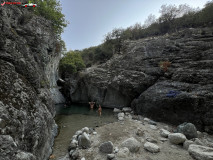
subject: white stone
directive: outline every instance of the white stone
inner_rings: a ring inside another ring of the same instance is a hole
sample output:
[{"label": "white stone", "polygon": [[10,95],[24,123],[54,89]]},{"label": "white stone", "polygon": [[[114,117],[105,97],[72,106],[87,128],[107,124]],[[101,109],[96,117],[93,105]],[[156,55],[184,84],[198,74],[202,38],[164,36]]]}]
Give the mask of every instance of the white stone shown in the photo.
[{"label": "white stone", "polygon": [[76,136],[77,134],[77,136],[82,134],[82,132],[83,131],[79,130],[75,133]]},{"label": "white stone", "polygon": [[93,135],[97,135],[97,132],[93,132]]},{"label": "white stone", "polygon": [[85,128],[81,128],[83,129],[80,131],[85,132],[88,134],[89,132],[89,128],[87,127],[83,127]]},{"label": "white stone", "polygon": [[118,120],[123,121],[124,119],[124,117],[118,117]]},{"label": "white stone", "polygon": [[191,156],[197,160],[213,160],[213,148],[203,146],[197,145],[192,144],[191,146],[190,144],[188,151]]},{"label": "white stone", "polygon": [[148,118],[144,118],[144,122],[145,121],[149,122],[151,120]]},{"label": "white stone", "polygon": [[118,113],[118,119],[120,117],[124,117],[125,116],[123,112],[122,113]]},{"label": "white stone", "polygon": [[80,159],[82,160],[87,160],[84,158],[84,157]]},{"label": "white stone", "polygon": [[160,148],[155,144],[148,142],[147,141],[144,145],[144,148],[150,152],[152,153],[156,153],[160,151]]},{"label": "white stone", "polygon": [[176,144],[180,144],[185,142],[186,138],[186,136],[181,133],[171,133],[173,134],[169,134],[168,137],[171,143]]},{"label": "white stone", "polygon": [[167,138],[170,133],[170,132],[164,129],[160,129],[160,135],[165,138]]},{"label": "white stone", "polygon": [[129,107],[124,107],[122,110],[122,111],[127,112],[131,112],[133,110]]},{"label": "white stone", "polygon": [[116,108],[114,108],[113,112],[116,113],[122,112],[121,111],[121,110]]}]

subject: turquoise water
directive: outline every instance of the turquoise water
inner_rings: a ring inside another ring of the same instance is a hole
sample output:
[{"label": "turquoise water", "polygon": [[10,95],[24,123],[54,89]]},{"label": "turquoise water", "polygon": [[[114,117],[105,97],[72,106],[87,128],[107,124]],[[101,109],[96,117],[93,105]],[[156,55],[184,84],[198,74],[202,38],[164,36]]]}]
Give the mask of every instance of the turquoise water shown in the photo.
[{"label": "turquoise water", "polygon": [[56,110],[57,114],[55,118],[55,120],[59,127],[59,133],[55,140],[54,148],[53,150],[53,154],[55,157],[55,159],[61,158],[67,153],[67,149],[69,145],[70,141],[72,137],[75,133],[78,130],[84,127],[90,127],[95,128],[96,126],[100,126],[109,123],[117,121],[116,117],[113,113],[113,110],[111,109],[102,108],[102,116],[99,116],[98,111],[97,113],[97,108],[91,109],[90,109],[89,105],[85,105],[85,104],[81,105],[77,104],[79,105],[72,105],[68,106],[60,105],[56,105]]}]

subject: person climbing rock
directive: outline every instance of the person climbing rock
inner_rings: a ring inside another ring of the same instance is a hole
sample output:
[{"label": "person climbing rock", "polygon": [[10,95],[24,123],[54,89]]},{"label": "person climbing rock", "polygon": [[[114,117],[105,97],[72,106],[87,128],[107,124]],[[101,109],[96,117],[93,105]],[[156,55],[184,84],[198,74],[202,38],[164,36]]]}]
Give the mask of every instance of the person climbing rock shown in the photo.
[{"label": "person climbing rock", "polygon": [[98,111],[100,117],[102,113],[102,111],[101,104],[100,106],[99,104]]},{"label": "person climbing rock", "polygon": [[90,109],[93,109],[95,104],[95,102],[89,102],[90,106]]}]

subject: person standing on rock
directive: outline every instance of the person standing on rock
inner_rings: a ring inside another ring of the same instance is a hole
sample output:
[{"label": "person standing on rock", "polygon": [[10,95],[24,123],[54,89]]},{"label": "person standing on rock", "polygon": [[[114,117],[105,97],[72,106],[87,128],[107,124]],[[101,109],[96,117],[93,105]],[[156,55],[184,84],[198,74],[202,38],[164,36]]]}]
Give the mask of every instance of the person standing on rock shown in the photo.
[{"label": "person standing on rock", "polygon": [[100,103],[98,109],[99,116],[101,116],[102,112],[102,109]]},{"label": "person standing on rock", "polygon": [[89,102],[90,106],[90,109],[93,109],[95,104],[95,102]]}]

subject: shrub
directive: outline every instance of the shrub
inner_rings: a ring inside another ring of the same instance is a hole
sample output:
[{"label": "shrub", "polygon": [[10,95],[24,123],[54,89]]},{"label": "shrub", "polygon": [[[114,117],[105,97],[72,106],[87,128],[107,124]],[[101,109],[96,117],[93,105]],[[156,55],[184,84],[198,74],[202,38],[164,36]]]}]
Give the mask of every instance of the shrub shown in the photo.
[{"label": "shrub", "polygon": [[51,21],[55,32],[56,32],[57,35],[59,35],[63,32],[63,28],[66,27],[68,22],[66,21],[64,17],[65,17],[61,12],[62,9],[61,8],[59,1],[55,0],[42,0],[36,1],[34,0],[37,5],[38,5],[35,9],[35,14],[36,14],[45,18]]},{"label": "shrub", "polygon": [[59,69],[62,76],[62,78],[66,77],[66,74],[73,74],[77,72],[78,71],[83,70],[81,69],[85,68],[85,65],[83,61],[79,51],[69,51],[60,61],[59,65]]}]

